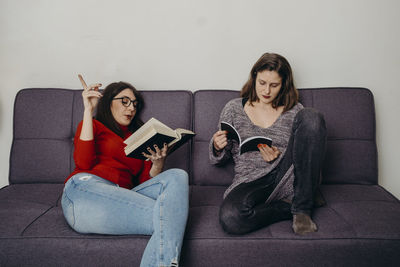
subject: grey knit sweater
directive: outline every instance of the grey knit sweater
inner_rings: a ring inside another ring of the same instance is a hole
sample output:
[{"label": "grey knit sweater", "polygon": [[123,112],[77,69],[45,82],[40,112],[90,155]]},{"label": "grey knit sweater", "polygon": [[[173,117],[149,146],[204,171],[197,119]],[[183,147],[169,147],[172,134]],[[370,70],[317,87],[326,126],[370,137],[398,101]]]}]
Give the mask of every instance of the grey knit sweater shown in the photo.
[{"label": "grey knit sweater", "polygon": [[[227,103],[221,113],[219,122],[224,121],[230,123],[238,130],[242,140],[254,136],[265,136],[271,138],[273,143],[281,152],[280,156],[270,164],[264,161],[259,151],[247,152],[239,156],[239,144],[235,141],[228,141],[228,144],[221,153],[217,156],[214,151],[213,146],[213,140],[210,141],[209,148],[210,162],[213,164],[221,165],[233,157],[235,168],[235,175],[232,183],[224,193],[224,198],[234,188],[241,183],[253,181],[264,176],[274,169],[280,162],[286,150],[291,133],[292,126],[294,118],[298,111],[304,107],[299,103],[289,110],[280,115],[273,125],[267,128],[262,128],[253,124],[245,112],[242,103],[242,98],[236,98]],[[267,203],[275,200],[279,200],[285,198],[291,200],[293,197],[293,183],[294,177],[293,166],[291,166],[280,182],[267,200]]]}]

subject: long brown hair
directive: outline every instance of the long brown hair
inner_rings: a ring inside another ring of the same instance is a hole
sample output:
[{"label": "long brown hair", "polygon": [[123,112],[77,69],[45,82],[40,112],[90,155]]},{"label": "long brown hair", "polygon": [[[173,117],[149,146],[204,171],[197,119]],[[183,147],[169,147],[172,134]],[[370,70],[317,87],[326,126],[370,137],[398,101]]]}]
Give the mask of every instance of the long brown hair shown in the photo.
[{"label": "long brown hair", "polygon": [[101,97],[97,106],[97,113],[95,118],[115,133],[124,139],[123,133],[119,125],[115,120],[112,114],[111,109],[111,105],[113,98],[117,95],[122,91],[126,89],[130,89],[135,96],[138,102],[135,115],[128,127],[128,129],[132,132],[136,131],[143,123],[140,117],[140,114],[144,106],[144,102],[143,98],[139,92],[135,87],[130,84],[126,82],[115,82],[110,84],[105,88],[103,92],[103,96]]},{"label": "long brown hair", "polygon": [[298,99],[299,97],[298,92],[294,85],[292,70],[288,61],[282,56],[278,54],[272,53],[265,53],[259,58],[252,68],[249,77],[248,81],[243,86],[241,91],[240,96],[245,98],[249,98],[250,104],[251,104],[260,100],[257,96],[255,87],[256,83],[256,78],[258,73],[266,70],[271,71],[276,71],[282,79],[282,86],[277,96],[272,102],[272,105],[275,109],[279,106],[284,106],[283,112],[289,110],[298,103]]}]

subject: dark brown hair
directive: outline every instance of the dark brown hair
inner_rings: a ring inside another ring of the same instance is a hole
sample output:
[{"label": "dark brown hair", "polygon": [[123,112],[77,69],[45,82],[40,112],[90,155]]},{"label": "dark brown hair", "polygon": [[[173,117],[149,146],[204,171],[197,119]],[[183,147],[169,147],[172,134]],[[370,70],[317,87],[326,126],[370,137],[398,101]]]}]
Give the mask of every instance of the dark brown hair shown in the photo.
[{"label": "dark brown hair", "polygon": [[256,78],[258,73],[266,70],[271,71],[276,71],[282,79],[282,86],[277,96],[272,102],[272,105],[275,109],[279,106],[284,106],[284,112],[291,109],[295,105],[298,103],[298,92],[294,85],[293,74],[289,62],[282,56],[277,54],[271,53],[264,53],[258,60],[254,65],[251,70],[250,75],[248,81],[244,85],[239,96],[249,98],[250,104],[259,101],[256,92],[255,86],[256,82]]},{"label": "dark brown hair", "polygon": [[123,133],[119,125],[115,120],[112,114],[111,109],[111,105],[113,98],[117,95],[122,91],[126,89],[130,89],[135,96],[138,103],[135,115],[128,127],[128,129],[132,132],[136,131],[143,123],[140,117],[140,114],[144,106],[144,102],[143,98],[136,88],[130,84],[125,82],[115,82],[110,84],[106,87],[102,93],[103,95],[100,99],[97,108],[97,113],[95,118],[115,133],[124,139]]}]

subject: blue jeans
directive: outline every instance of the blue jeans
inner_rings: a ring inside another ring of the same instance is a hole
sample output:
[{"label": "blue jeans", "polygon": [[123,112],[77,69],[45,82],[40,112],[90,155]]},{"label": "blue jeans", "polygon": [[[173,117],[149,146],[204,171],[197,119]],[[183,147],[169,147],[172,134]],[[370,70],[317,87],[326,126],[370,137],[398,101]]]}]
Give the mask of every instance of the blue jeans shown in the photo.
[{"label": "blue jeans", "polygon": [[140,266],[169,266],[174,263],[176,267],[178,265],[188,214],[188,176],[185,171],[178,169],[170,169],[130,190],[121,187],[100,177],[86,173],[80,173],[75,175],[68,180],[65,186],[61,202],[64,215],[69,225],[76,231],[80,233],[110,234],[114,235],[137,234],[152,235],[143,254]]}]

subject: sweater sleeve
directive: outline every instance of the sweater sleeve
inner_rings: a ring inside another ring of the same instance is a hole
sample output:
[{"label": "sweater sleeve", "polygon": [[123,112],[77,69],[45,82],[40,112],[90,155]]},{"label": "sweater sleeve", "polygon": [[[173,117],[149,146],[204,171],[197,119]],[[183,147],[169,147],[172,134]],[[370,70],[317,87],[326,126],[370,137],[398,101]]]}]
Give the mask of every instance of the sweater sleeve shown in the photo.
[{"label": "sweater sleeve", "polygon": [[[222,165],[229,161],[232,157],[231,152],[232,145],[232,141],[228,139],[228,143],[227,145],[223,150],[219,152],[215,151],[215,149],[213,143],[213,138],[211,138],[209,145],[209,155],[210,163],[216,165]],[[226,104],[221,113],[220,116],[218,127],[219,130],[220,128],[220,123],[223,121],[227,122],[231,124],[232,124],[233,101],[231,101]]]},{"label": "sweater sleeve", "polygon": [[[79,122],[81,123],[78,125],[76,133],[74,139],[74,158],[75,164],[79,169],[84,170],[90,170],[96,163],[96,159],[95,144],[94,140],[85,141],[80,139],[80,136],[83,122]],[[96,127],[93,123],[93,127],[94,137],[95,135],[95,131]]]}]

